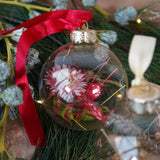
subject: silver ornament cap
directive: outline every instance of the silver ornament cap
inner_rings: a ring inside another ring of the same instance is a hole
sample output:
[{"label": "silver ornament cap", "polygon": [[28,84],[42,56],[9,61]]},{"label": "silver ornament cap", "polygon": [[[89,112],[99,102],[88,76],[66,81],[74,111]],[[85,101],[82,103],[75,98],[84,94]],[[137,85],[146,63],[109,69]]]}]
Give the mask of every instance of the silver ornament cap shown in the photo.
[{"label": "silver ornament cap", "polygon": [[93,44],[97,42],[97,40],[96,31],[94,30],[87,29],[85,30],[73,30],[70,35],[70,38],[74,44],[79,44],[84,43]]}]

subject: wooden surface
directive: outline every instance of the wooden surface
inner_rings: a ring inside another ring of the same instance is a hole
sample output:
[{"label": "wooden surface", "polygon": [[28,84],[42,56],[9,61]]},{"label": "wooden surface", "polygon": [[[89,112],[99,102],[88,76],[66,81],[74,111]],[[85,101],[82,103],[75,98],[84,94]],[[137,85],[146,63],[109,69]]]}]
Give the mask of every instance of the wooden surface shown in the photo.
[{"label": "wooden surface", "polygon": [[14,156],[15,154],[17,158],[22,158],[26,160],[31,160],[32,157],[35,151],[36,147],[31,145],[27,135],[21,119],[20,118],[14,121],[9,120],[7,121],[7,125],[5,139],[5,143],[6,147],[11,154],[14,153]]}]

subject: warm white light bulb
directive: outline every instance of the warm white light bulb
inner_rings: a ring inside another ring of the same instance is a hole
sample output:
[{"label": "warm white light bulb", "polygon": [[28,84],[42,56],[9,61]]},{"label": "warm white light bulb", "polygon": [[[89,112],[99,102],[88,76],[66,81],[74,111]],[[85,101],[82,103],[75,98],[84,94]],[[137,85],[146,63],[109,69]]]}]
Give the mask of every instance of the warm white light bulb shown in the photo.
[{"label": "warm white light bulb", "polygon": [[136,20],[139,25],[141,22],[142,22],[140,18],[136,18],[138,19]]}]

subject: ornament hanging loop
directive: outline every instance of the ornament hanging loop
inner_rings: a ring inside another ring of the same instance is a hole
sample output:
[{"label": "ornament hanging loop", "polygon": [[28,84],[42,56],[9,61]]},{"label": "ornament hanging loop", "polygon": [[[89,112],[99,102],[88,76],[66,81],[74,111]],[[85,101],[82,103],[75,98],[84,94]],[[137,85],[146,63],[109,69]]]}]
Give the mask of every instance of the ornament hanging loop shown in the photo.
[{"label": "ornament hanging loop", "polygon": [[84,23],[85,21],[86,26],[87,26],[86,28],[88,31],[89,27],[88,22],[86,20],[82,20]]},{"label": "ornament hanging loop", "polygon": [[73,46],[73,42],[72,42],[68,50],[66,55],[63,57],[63,61],[65,61],[65,59],[68,55],[69,56],[71,49]]}]

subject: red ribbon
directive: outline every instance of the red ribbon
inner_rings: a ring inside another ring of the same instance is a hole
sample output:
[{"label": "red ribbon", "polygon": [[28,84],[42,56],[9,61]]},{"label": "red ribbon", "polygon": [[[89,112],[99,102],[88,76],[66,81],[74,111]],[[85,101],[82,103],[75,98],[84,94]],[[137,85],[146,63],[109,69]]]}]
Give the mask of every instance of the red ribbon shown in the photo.
[{"label": "red ribbon", "polygon": [[93,16],[90,12],[81,10],[57,10],[59,11],[54,11],[45,13],[32,19],[27,21],[15,28],[11,30],[7,31],[0,31],[0,34],[4,34],[9,33],[15,30],[23,27],[28,28],[28,29],[24,31],[20,38],[17,48],[16,62],[15,75],[15,84],[19,86],[23,91],[23,97],[24,103],[21,105],[19,105],[19,109],[24,125],[25,128],[29,138],[32,145],[37,145],[37,143],[39,143],[38,145],[42,147],[43,146],[45,141],[45,137],[42,128],[36,108],[30,90],[27,77],[25,66],[26,57],[28,52],[28,50],[33,43],[51,34],[59,32],[66,30],[73,30],[77,28],[77,27],[81,27],[85,22],[85,21],[89,21],[92,17]]}]

